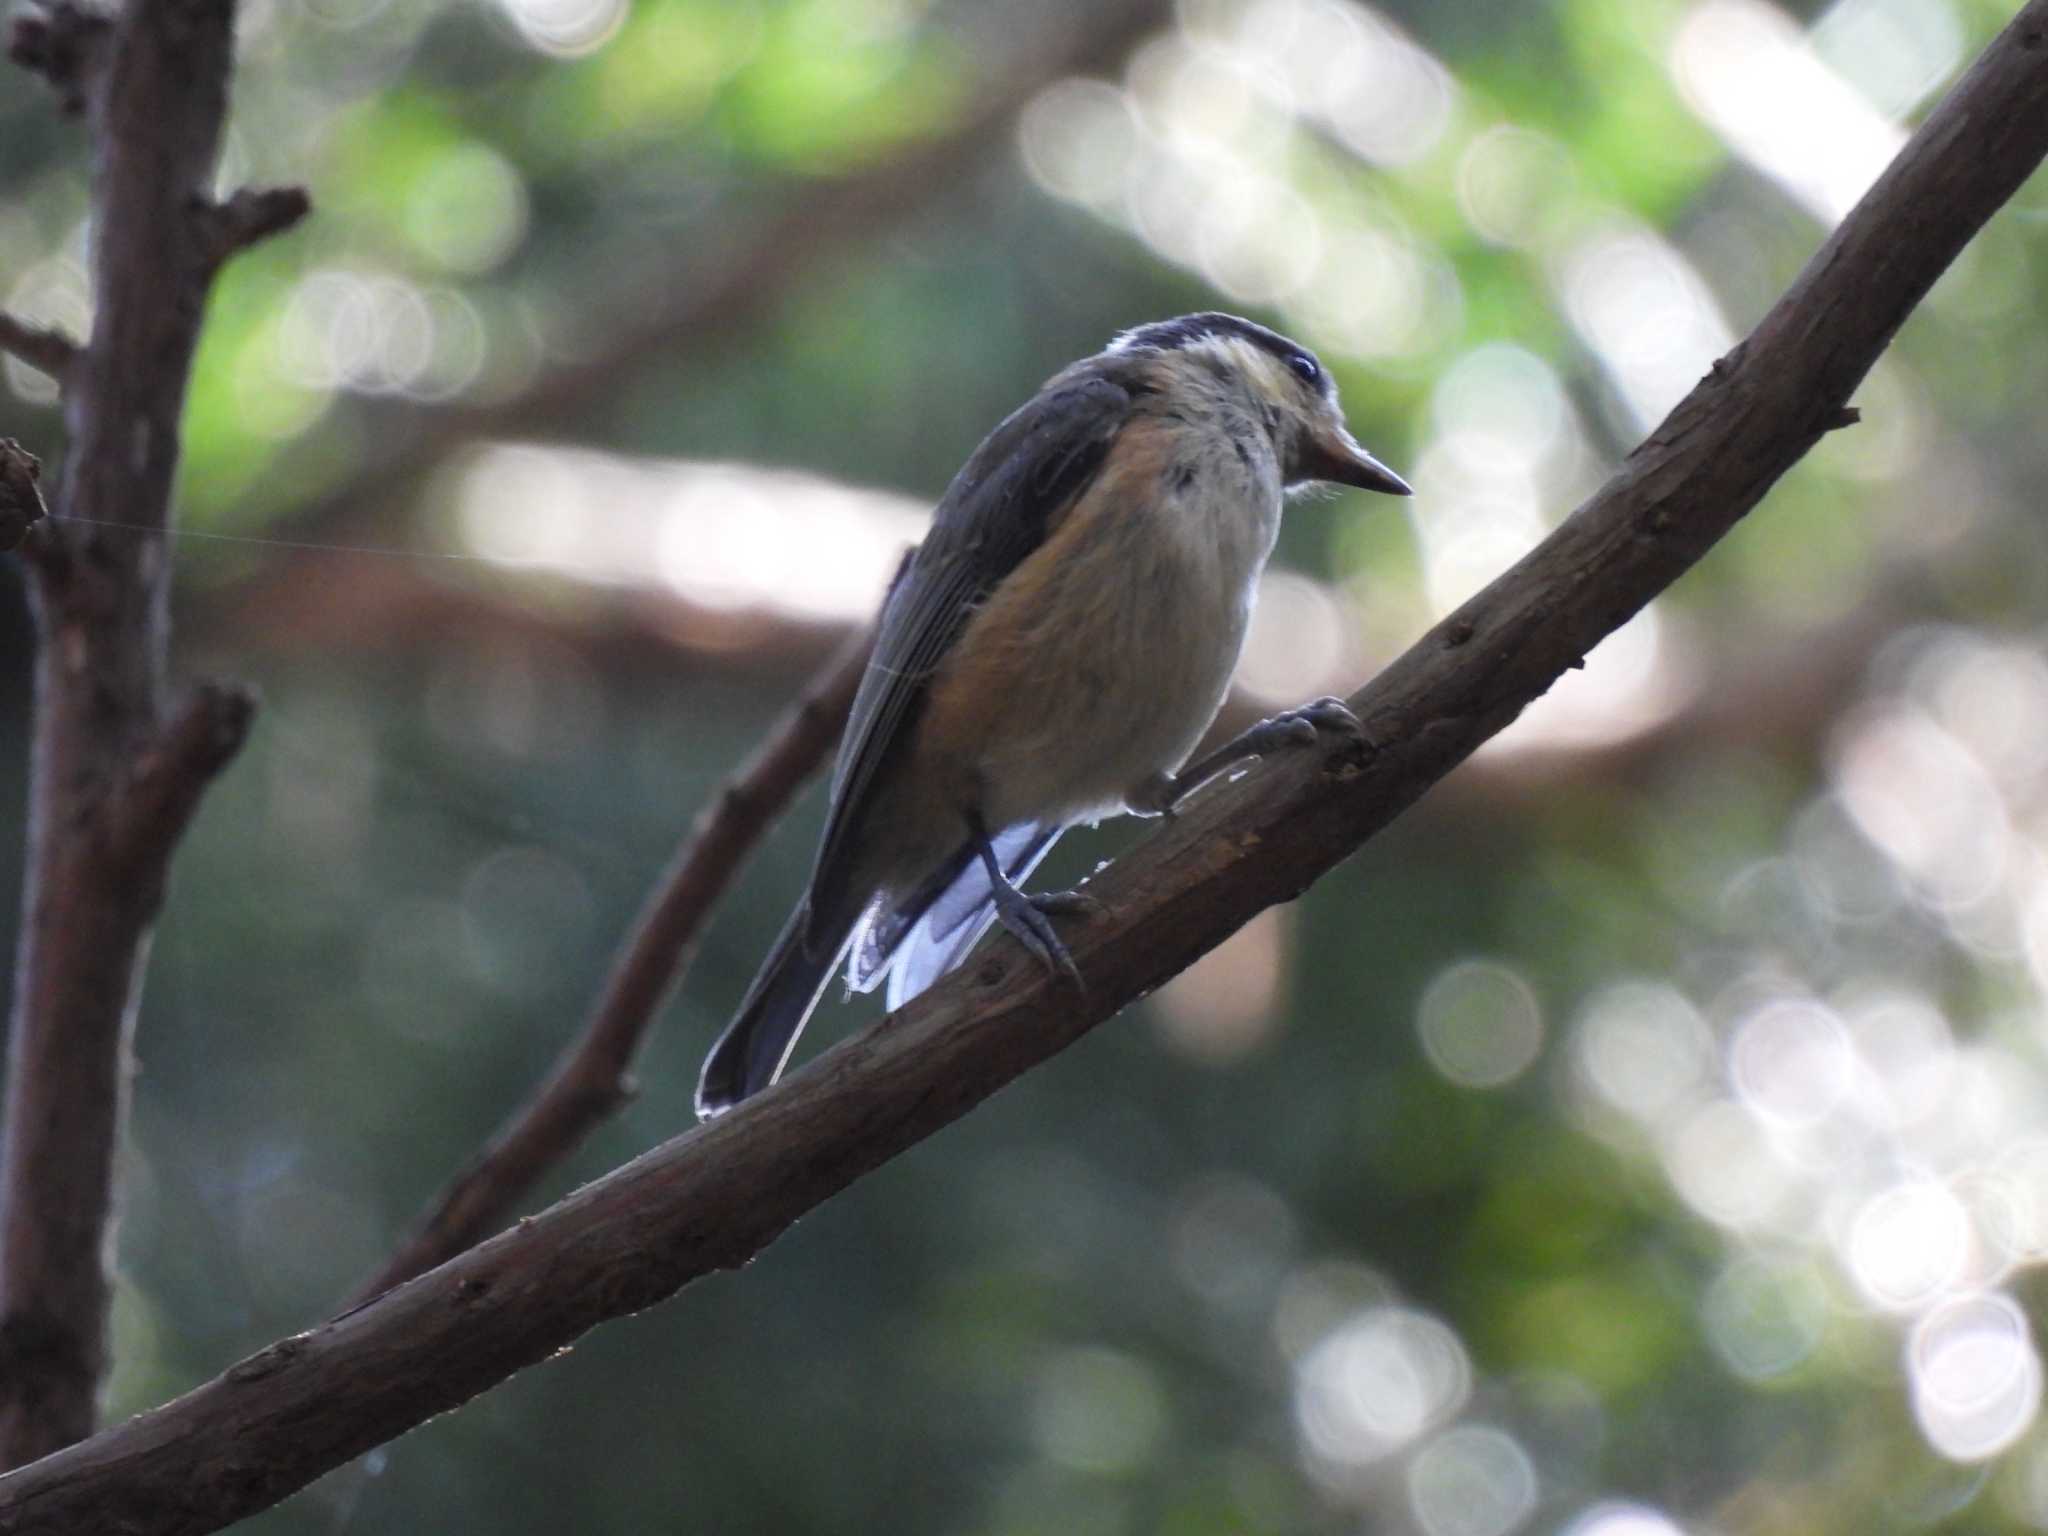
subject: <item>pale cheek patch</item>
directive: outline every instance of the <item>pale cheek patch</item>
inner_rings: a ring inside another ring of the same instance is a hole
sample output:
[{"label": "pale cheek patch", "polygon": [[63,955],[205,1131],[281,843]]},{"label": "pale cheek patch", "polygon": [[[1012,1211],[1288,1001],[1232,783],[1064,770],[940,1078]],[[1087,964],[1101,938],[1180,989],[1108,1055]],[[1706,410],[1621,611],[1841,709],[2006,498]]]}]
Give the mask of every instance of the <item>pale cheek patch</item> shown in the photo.
[{"label": "pale cheek patch", "polygon": [[1272,355],[1242,338],[1234,336],[1215,336],[1200,344],[1206,349],[1210,349],[1228,372],[1246,380],[1256,395],[1266,398],[1285,398],[1290,387],[1288,374]]}]

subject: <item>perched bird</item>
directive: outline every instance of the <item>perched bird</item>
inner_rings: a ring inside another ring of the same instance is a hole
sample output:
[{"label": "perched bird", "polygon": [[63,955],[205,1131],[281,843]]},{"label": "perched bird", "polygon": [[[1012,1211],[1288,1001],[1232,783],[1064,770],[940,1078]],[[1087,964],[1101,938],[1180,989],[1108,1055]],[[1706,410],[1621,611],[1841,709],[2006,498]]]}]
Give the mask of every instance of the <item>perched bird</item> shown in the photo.
[{"label": "perched bird", "polygon": [[1323,480],[1403,496],[1410,487],[1358,445],[1345,426],[1332,380],[1310,351],[1265,327],[1225,313],[1200,313],[1138,327],[1061,372],[989,435],[951,482],[927,536],[892,584],[836,763],[825,830],[807,890],[702,1069],[696,1108],[704,1118],[721,1113],[775,1080],[831,972],[845,957],[849,986],[866,992],[885,979],[892,1009],[953,968],[997,919],[1046,964],[1079,979],[1048,915],[1087,905],[1076,892],[1026,895],[1017,888],[1066,827],[1123,812],[1157,816],[1228,763],[1358,722],[1330,699],[1264,722],[1195,765],[1182,765],[1217,713],[1245,639],[1257,581],[1277,538],[1285,489]]}]

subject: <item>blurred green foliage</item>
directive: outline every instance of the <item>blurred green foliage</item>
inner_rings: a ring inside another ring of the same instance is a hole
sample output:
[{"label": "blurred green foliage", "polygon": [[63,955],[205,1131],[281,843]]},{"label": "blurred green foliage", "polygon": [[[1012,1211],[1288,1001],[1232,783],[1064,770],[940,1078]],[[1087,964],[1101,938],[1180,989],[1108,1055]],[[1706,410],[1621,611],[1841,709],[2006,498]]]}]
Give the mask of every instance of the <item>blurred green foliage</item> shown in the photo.
[{"label": "blurred green foliage", "polygon": [[[1403,643],[1562,515],[1781,289],[1823,237],[1817,187],[1895,114],[1909,121],[2011,12],[1993,0],[1847,0],[1830,10],[1719,0],[1358,8],[1342,0],[1188,0],[1107,84],[1048,86],[997,153],[964,155],[873,217],[787,234],[777,215],[966,131],[985,97],[1090,9],[892,0],[251,0],[226,179],[309,183],[317,216],[229,268],[214,299],[187,413],[180,517],[194,532],[421,552],[421,559],[187,539],[174,546],[192,662],[257,680],[266,710],[182,855],[152,963],[124,1188],[112,1414],[149,1407],[334,1306],[550,1063],[674,839],[798,683],[803,644],[607,644],[650,606],[646,590],[521,579],[451,553],[448,473],[351,502],[348,489],[423,425],[661,455],[795,466],[925,499],[1037,380],[1126,324],[1198,306],[1250,307],[1325,351],[1361,437],[1420,486],[1413,508],[1310,502],[1289,520],[1281,559],[1353,605],[1344,666]],[[2048,1525],[2035,1266],[2048,1248],[2044,1012],[2048,701],[2039,401],[2048,398],[2048,187],[2037,177],[1913,318],[1837,433],[1620,649],[1350,864],[1172,988],[808,1219],[741,1275],[718,1277],[329,1478],[251,1531],[1418,1532],[1433,1536],[2028,1530]],[[642,1095],[552,1182],[555,1193],[684,1128],[696,1064],[802,880],[820,810],[810,801],[770,838],[717,919],[641,1067]],[[0,97],[0,302],[83,328],[86,187],[81,135],[20,89]],[[767,297],[537,413],[520,403],[735,263]],[[0,427],[54,461],[63,439],[45,380],[6,364]],[[20,804],[27,684],[0,674],[0,798]],[[1073,836],[1048,876],[1073,878],[1144,831]],[[6,655],[31,643],[11,569],[0,576]],[[1733,79],[1754,139],[1713,115]],[[825,1039],[869,1014],[830,1005],[812,1026]],[[1821,58],[1840,100],[1784,60]]]}]

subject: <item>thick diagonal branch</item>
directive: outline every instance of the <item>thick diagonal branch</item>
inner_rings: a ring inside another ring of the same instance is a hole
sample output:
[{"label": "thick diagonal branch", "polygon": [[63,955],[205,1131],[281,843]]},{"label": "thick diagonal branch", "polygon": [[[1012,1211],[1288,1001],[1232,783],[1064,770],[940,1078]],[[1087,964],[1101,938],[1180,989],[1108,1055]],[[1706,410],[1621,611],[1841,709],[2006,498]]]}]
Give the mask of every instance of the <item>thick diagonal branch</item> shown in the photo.
[{"label": "thick diagonal branch", "polygon": [[872,634],[861,633],[828,662],[755,753],[708,804],[649,899],[622,947],[609,977],[583,1028],[530,1101],[519,1109],[471,1164],[444,1190],[412,1236],[357,1295],[367,1300],[461,1252],[499,1228],[543,1174],[569,1154],[632,1095],[630,1068],[660,1005],[687,963],[701,927],[754,845],[831,751],[843,727],[872,645]]},{"label": "thick diagonal branch", "polygon": [[548,1356],[594,1324],[656,1303],[700,1275],[746,1262],[795,1220],[1176,973],[1265,907],[1294,896],[1362,844],[1708,551],[1829,426],[1902,321],[1971,236],[2048,154],[2048,0],[2030,0],[1746,341],[1721,362],[1607,484],[1536,550],[1439,626],[1352,699],[1377,747],[1367,758],[1287,756],[1198,799],[1183,819],[1121,861],[1094,887],[1105,915],[1071,937],[1088,986],[1085,1005],[1006,942],[891,1019],[844,1043],[732,1114],[681,1136],[465,1255],[320,1328],[273,1345],[181,1399],[0,1481],[0,1534],[114,1528],[131,1534],[206,1532],[265,1506],[332,1467]]}]

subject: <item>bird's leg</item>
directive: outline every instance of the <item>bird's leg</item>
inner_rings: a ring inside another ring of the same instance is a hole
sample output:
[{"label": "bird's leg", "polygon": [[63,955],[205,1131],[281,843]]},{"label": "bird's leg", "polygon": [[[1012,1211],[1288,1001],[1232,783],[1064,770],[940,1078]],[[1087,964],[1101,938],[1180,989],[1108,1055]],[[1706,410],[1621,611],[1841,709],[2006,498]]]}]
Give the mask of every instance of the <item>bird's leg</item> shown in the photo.
[{"label": "bird's leg", "polygon": [[1183,798],[1223,770],[1248,757],[1263,757],[1285,748],[1314,745],[1325,731],[1347,736],[1362,744],[1369,744],[1362,724],[1342,699],[1324,697],[1266,719],[1175,774],[1156,773],[1126,796],[1130,811],[1143,816],[1172,815]]},{"label": "bird's leg", "polygon": [[1050,970],[1065,975],[1079,993],[1086,991],[1074,959],[1051,923],[1051,916],[1101,912],[1104,905],[1096,898],[1078,890],[1027,894],[1011,881],[998,860],[980,814],[970,813],[967,822],[989,879],[997,917],[1002,926]]}]

